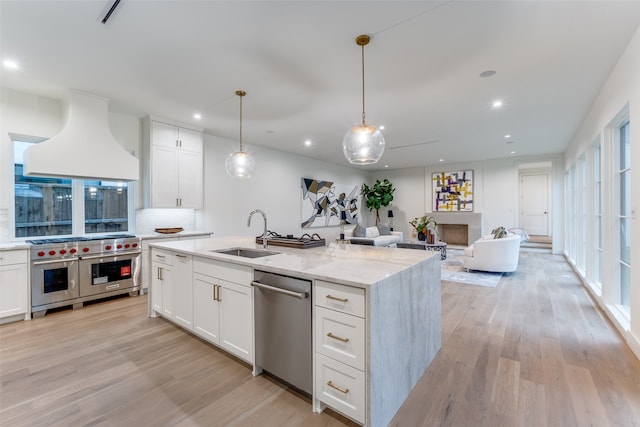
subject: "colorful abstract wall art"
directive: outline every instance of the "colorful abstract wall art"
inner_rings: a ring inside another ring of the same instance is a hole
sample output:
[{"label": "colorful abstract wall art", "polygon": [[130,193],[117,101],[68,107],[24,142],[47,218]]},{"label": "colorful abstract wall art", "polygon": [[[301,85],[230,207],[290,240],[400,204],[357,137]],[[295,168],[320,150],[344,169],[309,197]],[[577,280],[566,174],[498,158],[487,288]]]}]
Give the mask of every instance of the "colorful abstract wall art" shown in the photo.
[{"label": "colorful abstract wall art", "polygon": [[324,181],[307,178],[301,178],[302,200],[302,216],[301,228],[336,226],[340,224],[341,214],[344,211],[345,222],[349,224],[356,224],[358,220],[358,203],[359,189],[358,185],[351,186],[336,184],[331,181]]},{"label": "colorful abstract wall art", "polygon": [[469,212],[473,211],[473,170],[432,173],[433,199],[433,212],[443,211],[447,212]]}]

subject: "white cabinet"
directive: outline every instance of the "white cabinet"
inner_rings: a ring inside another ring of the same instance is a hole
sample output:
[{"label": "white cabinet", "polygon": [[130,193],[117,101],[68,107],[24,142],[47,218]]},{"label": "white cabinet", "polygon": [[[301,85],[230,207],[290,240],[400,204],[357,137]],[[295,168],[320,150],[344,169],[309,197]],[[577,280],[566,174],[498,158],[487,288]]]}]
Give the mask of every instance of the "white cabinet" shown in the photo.
[{"label": "white cabinet", "polygon": [[151,283],[152,273],[152,262],[151,251],[149,245],[151,243],[162,243],[182,240],[186,240],[204,238],[209,238],[211,234],[209,233],[201,233],[203,234],[185,235],[174,235],[173,237],[161,238],[156,238],[158,237],[148,238],[142,237],[141,259],[140,266],[142,272],[141,276],[142,280],[141,287],[141,292],[144,293],[148,291],[149,284]]},{"label": "white cabinet", "polygon": [[211,343],[218,345],[227,351],[248,362],[253,364],[253,323],[252,296],[250,284],[252,277],[252,271],[250,267],[196,257],[193,262],[194,280],[194,332]]},{"label": "white cabinet", "polygon": [[176,323],[186,329],[193,331],[193,313],[194,309],[193,290],[192,265],[192,255],[174,254],[173,262],[172,287],[172,300],[173,318]]},{"label": "white cabinet", "polygon": [[145,194],[146,206],[152,208],[189,208],[200,209],[203,205],[203,134],[202,129],[192,129],[146,117],[143,124],[145,150],[143,167],[145,180]]},{"label": "white cabinet", "polygon": [[27,250],[10,250],[6,251],[0,251],[0,320],[9,318],[9,317],[22,315],[26,319],[29,314],[29,289],[28,266],[28,254]]},{"label": "white cabinet", "polygon": [[365,324],[366,318],[364,289],[316,280],[314,289],[315,311],[314,319],[315,349],[315,399],[360,423],[365,423],[366,392],[365,387],[366,361],[366,339]]},{"label": "white cabinet", "polygon": [[152,267],[151,290],[151,315],[159,314],[170,319],[173,319],[172,301],[173,275],[173,256],[171,252],[155,249],[152,252]]}]

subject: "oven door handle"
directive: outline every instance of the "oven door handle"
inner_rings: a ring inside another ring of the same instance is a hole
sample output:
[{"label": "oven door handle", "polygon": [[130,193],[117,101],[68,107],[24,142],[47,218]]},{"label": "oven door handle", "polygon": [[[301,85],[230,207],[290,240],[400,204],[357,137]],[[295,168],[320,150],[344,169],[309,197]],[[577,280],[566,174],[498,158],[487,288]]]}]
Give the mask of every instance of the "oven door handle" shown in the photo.
[{"label": "oven door handle", "polygon": [[138,251],[139,252],[124,252],[112,254],[103,254],[97,255],[83,256],[79,258],[82,260],[88,260],[101,258],[116,257],[123,257],[129,255],[138,255],[142,253]]},{"label": "oven door handle", "polygon": [[52,264],[58,263],[62,263],[78,261],[79,260],[78,256],[73,258],[60,259],[41,261],[36,261],[32,262],[33,266]]}]

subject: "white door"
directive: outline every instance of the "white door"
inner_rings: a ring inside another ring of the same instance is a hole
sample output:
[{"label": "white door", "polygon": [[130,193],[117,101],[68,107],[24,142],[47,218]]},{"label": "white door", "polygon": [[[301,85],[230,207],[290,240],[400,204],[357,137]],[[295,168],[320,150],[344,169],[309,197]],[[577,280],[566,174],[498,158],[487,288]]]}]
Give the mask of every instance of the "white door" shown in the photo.
[{"label": "white door", "polygon": [[529,235],[539,235],[546,236],[550,235],[548,226],[549,222],[549,193],[548,188],[549,174],[532,174],[530,175],[521,175],[521,183],[520,190],[521,194],[520,207],[520,227],[524,229]]}]

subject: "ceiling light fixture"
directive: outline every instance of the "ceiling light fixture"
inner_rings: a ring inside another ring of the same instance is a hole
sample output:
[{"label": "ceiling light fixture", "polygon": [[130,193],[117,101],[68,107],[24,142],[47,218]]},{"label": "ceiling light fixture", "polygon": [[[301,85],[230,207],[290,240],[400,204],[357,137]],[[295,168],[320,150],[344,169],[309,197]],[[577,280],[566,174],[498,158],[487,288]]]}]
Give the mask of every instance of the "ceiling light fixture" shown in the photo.
[{"label": "ceiling light fixture", "polygon": [[510,134],[506,134],[505,136],[504,134],[504,138],[509,138],[512,136]]},{"label": "ceiling light fixture", "polygon": [[240,97],[240,116],[239,151],[230,154],[226,161],[226,167],[227,171],[231,176],[239,178],[250,178],[255,166],[255,161],[249,153],[243,151],[242,146],[242,99],[246,94],[244,90],[239,90],[234,93]]},{"label": "ceiling light fixture", "polygon": [[365,124],[365,85],[364,74],[365,70],[364,59],[364,48],[370,41],[370,35],[359,35],[355,40],[357,45],[362,47],[362,123],[351,128],[346,134],[343,140],[343,152],[345,156],[350,163],[363,165],[376,163],[381,157],[384,151],[385,145],[384,137],[377,127]]},{"label": "ceiling light fixture", "polygon": [[19,66],[17,62],[9,59],[7,59],[3,61],[3,65],[8,68],[12,69],[16,69],[20,67]]},{"label": "ceiling light fixture", "polygon": [[501,100],[497,100],[495,101],[494,101],[492,105],[494,109],[495,108],[499,108],[502,107],[503,103]]},{"label": "ceiling light fixture", "polygon": [[197,120],[201,119],[202,116],[200,115],[202,114],[196,113],[193,115],[194,119],[199,119]]},{"label": "ceiling light fixture", "polygon": [[312,144],[311,140],[305,140],[304,144],[308,147],[312,145]]}]

